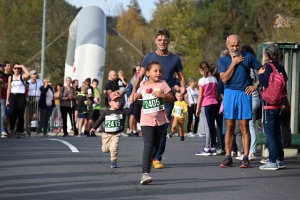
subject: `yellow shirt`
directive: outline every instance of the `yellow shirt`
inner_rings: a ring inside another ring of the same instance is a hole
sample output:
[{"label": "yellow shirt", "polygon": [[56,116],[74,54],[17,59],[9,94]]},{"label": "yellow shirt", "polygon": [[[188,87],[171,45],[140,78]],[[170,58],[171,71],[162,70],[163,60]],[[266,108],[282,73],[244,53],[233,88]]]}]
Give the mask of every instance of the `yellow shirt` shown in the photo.
[{"label": "yellow shirt", "polygon": [[[59,99],[55,99],[55,105],[60,105],[60,100]],[[59,97],[60,91],[57,91],[54,95],[57,97]]]},{"label": "yellow shirt", "polygon": [[174,103],[174,107],[172,111],[172,116],[180,118],[185,118],[186,116],[187,110],[187,106],[186,102],[182,100],[183,101],[175,101]]}]

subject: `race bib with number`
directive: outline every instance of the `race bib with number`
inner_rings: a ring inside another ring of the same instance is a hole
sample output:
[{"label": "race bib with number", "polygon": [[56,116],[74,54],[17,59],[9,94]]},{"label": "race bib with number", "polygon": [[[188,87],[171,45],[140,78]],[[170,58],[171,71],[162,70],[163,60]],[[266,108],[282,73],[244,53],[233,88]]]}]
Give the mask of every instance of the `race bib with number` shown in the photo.
[{"label": "race bib with number", "polygon": [[143,106],[144,114],[148,114],[157,112],[166,109],[164,108],[164,104],[162,100],[162,99],[155,97],[152,95],[144,95],[143,98]]},{"label": "race bib with number", "polygon": [[181,106],[174,105],[174,115],[175,117],[179,117],[183,116],[183,107]]},{"label": "race bib with number", "polygon": [[109,133],[110,132],[116,132],[122,129],[124,125],[124,120],[122,114],[118,114],[120,115],[113,115],[105,116],[105,132]]}]

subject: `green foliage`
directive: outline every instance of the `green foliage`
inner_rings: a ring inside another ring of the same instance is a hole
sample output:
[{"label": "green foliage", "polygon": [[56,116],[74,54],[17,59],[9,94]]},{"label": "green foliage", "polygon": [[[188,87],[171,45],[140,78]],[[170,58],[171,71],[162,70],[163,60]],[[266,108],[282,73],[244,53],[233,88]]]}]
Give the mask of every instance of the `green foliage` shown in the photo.
[{"label": "green foliage", "polygon": [[[120,16],[107,16],[107,42],[104,86],[107,79],[108,70],[123,70],[128,82],[131,77],[132,68],[143,61],[143,56],[156,49],[155,40],[155,33],[162,28],[168,29],[171,34],[171,43],[168,49],[181,57],[184,68],[185,78],[193,77],[200,78],[198,67],[199,63],[204,60],[210,63],[217,63],[221,51],[226,48],[225,43],[226,37],[231,34],[238,34],[241,38],[243,44],[249,45],[255,49],[258,44],[270,41],[280,41],[299,42],[300,23],[300,2],[296,0],[280,0],[274,1],[262,0],[159,0],[155,2],[156,7],[151,21],[146,24],[138,0],[131,0],[129,5]],[[0,61],[7,60],[24,63],[34,55],[41,50],[43,0],[0,0]],[[56,37],[66,30],[81,8],[77,8],[62,0],[48,0],[47,19],[47,30],[46,45],[53,41]],[[68,37],[66,33],[46,50],[46,76],[50,77],[54,83],[62,82]],[[293,18],[293,25],[281,28],[273,28],[273,21],[276,14],[289,18]],[[40,62],[39,56],[26,66],[39,70]],[[126,42],[119,34],[126,38]]]},{"label": "green foliage", "polygon": [[[1,29],[0,38],[1,43],[0,50],[0,61],[8,60],[13,63],[16,62],[24,63],[31,58],[37,53],[41,51],[42,26],[43,14],[43,1],[29,0],[4,0],[0,2],[1,13],[0,11],[0,25]],[[64,1],[58,0],[52,0],[47,2],[47,8],[46,45],[53,41],[55,39],[64,31],[68,28],[71,22],[80,10],[75,7],[70,5]],[[66,33],[46,50],[46,58],[45,77],[51,78],[54,83],[61,82],[63,77],[65,61],[67,38],[67,33]],[[27,64],[27,67],[31,69],[36,69],[40,72],[40,56],[39,56]]]}]

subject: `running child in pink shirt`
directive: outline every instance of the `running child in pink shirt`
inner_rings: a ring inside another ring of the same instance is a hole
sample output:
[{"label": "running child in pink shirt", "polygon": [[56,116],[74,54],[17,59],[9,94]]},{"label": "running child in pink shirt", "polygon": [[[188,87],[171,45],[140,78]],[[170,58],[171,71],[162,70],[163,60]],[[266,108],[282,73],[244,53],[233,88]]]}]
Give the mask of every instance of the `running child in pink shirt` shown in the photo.
[{"label": "running child in pink shirt", "polygon": [[164,106],[164,100],[170,103],[174,103],[174,97],[171,91],[171,89],[165,81],[161,79],[163,74],[162,67],[159,62],[155,61],[149,63],[146,69],[146,75],[149,79],[140,83],[140,94],[135,94],[134,99],[143,99],[143,106],[141,112],[141,117],[140,124],[143,135],[144,147],[142,163],[142,171],[143,173],[141,179],[140,184],[145,185],[152,182],[152,179],[149,175],[151,168],[151,164],[155,155],[156,155],[160,142],[160,140],[165,129],[165,124],[169,123],[166,112]]}]

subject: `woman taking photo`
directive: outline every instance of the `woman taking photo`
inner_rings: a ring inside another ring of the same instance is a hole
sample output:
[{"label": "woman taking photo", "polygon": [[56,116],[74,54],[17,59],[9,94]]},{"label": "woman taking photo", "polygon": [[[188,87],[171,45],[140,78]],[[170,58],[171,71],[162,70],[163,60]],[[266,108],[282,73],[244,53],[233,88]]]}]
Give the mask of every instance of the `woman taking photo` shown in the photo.
[{"label": "woman taking photo", "polygon": [[[10,112],[9,118],[10,126],[9,137],[11,137],[15,136],[15,132],[14,130],[16,122],[17,120],[17,128],[16,130],[17,134],[17,138],[21,138],[23,130],[24,122],[24,117],[26,101],[25,94],[26,88],[25,83],[23,80],[27,78],[29,76],[29,72],[27,68],[23,65],[21,65],[18,63],[13,65],[13,75],[8,78],[8,85],[7,92],[6,107],[9,107],[9,114]],[[24,71],[23,75],[22,71]]]},{"label": "woman taking photo", "polygon": [[39,107],[40,119],[38,128],[37,133],[41,133],[43,127],[43,134],[46,138],[47,137],[48,121],[52,113],[53,108],[54,106],[54,102],[53,98],[54,94],[53,89],[52,89],[50,80],[48,78],[44,78],[43,83],[44,85],[40,87],[40,92]]},{"label": "woman taking photo", "polygon": [[58,118],[57,125],[57,129],[58,127],[57,133],[59,133],[61,129],[61,118],[60,105],[60,101],[59,97],[60,91],[63,86],[60,82],[59,84],[56,85],[54,89],[54,97],[55,107],[53,109],[50,121],[50,132],[53,132],[56,126],[55,121],[56,121],[56,117]]},{"label": "woman taking photo", "polygon": [[76,92],[74,88],[72,87],[71,86],[72,79],[69,77],[67,77],[65,81],[65,86],[61,88],[60,95],[59,94],[60,104],[60,109],[62,117],[63,123],[63,133],[64,133],[63,137],[64,137],[68,136],[67,127],[67,115],[69,114],[70,119],[72,126],[72,128],[74,132],[74,136],[78,136],[78,132],[76,127],[74,115],[75,109],[74,109],[76,97]]}]

